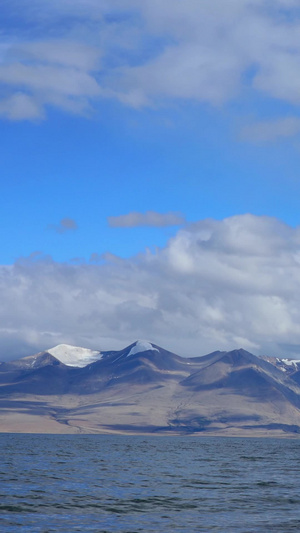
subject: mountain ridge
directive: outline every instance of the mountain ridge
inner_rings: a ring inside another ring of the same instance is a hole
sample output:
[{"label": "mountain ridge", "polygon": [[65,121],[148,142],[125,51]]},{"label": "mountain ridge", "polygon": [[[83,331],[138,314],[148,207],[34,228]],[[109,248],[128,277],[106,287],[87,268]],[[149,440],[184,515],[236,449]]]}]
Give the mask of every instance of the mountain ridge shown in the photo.
[{"label": "mountain ridge", "polygon": [[148,341],[139,340],[121,350],[101,351],[62,345],[34,355],[0,364],[0,431],[30,432],[111,433],[120,432],[135,433],[214,435],[300,435],[300,369],[297,361],[292,365],[285,359],[258,357],[245,350],[216,351],[201,357],[184,358]]}]

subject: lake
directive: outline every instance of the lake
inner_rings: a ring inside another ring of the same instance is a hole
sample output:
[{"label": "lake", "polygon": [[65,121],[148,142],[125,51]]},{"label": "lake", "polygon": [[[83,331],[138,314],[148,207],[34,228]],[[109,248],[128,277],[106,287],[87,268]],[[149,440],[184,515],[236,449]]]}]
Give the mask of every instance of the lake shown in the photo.
[{"label": "lake", "polygon": [[300,440],[245,438],[112,436],[100,435],[36,435],[0,434],[0,530],[4,533],[20,531],[29,533],[116,532],[120,533],[155,532],[236,532],[240,533],[269,532],[280,532],[284,533],[300,531]]}]

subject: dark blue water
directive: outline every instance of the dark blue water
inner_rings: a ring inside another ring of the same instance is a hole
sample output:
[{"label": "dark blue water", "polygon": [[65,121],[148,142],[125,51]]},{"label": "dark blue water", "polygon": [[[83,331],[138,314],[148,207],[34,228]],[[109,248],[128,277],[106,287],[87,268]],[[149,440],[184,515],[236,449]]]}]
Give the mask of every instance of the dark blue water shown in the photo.
[{"label": "dark blue water", "polygon": [[292,532],[300,531],[300,441],[273,439],[135,437],[86,435],[73,436],[39,435],[8,435],[0,434],[0,532],[98,532],[197,532]]}]

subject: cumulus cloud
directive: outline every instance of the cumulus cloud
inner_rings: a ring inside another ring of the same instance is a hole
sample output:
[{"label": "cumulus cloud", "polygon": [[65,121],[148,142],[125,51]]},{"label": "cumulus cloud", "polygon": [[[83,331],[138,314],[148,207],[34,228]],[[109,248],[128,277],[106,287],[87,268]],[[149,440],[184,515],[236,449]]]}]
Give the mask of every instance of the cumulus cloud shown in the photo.
[{"label": "cumulus cloud", "polygon": [[59,234],[63,234],[70,231],[74,231],[78,229],[77,223],[74,219],[66,217],[66,218],[61,219],[60,223],[57,225],[52,224],[47,227],[52,230]]},{"label": "cumulus cloud", "polygon": [[[166,0],[162,2],[149,0],[73,1],[12,0],[3,11],[3,28],[0,46],[0,78],[2,98],[0,105],[2,116],[13,119],[28,118],[32,108],[32,118],[43,117],[48,105],[57,106],[68,112],[88,115],[100,98],[115,98],[127,105],[139,107],[170,101],[191,100],[221,106],[245,92],[246,96],[259,93],[273,99],[279,99],[296,106],[300,104],[300,44],[299,40],[300,22],[298,1],[288,0],[234,0],[225,3],[221,0],[200,1],[196,0]],[[22,92],[32,104],[24,99],[24,112],[11,112],[11,97]],[[22,32],[18,26],[20,18],[27,22]],[[41,27],[45,33],[41,39]]]},{"label": "cumulus cloud", "polygon": [[138,338],[146,338],[182,355],[197,356],[216,349],[230,349],[242,347],[258,354],[299,356],[300,334],[300,227],[293,228],[274,218],[243,215],[221,220],[203,220],[181,229],[164,248],[152,253],[148,251],[130,259],[123,259],[109,255],[97,264],[59,264],[46,257],[24,259],[11,266],[1,266],[0,271],[0,291],[2,304],[0,310],[0,360],[21,354],[33,352],[64,342],[100,349],[117,349],[127,345]]},{"label": "cumulus cloud", "polygon": [[181,214],[173,212],[166,213],[164,214],[153,211],[147,211],[146,213],[134,212],[129,213],[125,215],[113,216],[108,217],[108,223],[110,227],[139,227],[143,226],[156,227],[164,227],[177,225],[181,225],[185,223],[185,218]]}]

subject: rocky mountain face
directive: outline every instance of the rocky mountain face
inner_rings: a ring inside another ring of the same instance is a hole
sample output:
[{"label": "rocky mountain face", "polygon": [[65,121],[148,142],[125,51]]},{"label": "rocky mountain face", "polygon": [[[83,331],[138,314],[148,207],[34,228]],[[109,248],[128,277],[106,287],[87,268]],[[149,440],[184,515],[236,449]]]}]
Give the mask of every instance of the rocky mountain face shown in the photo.
[{"label": "rocky mountain face", "polygon": [[242,349],[227,352],[217,351],[202,357],[184,358],[147,341],[138,341],[122,350],[101,352],[62,345],[41,353],[15,361],[0,363],[0,431],[62,433],[110,433],[171,434],[269,436],[300,436],[300,363],[282,359],[258,357]]}]

